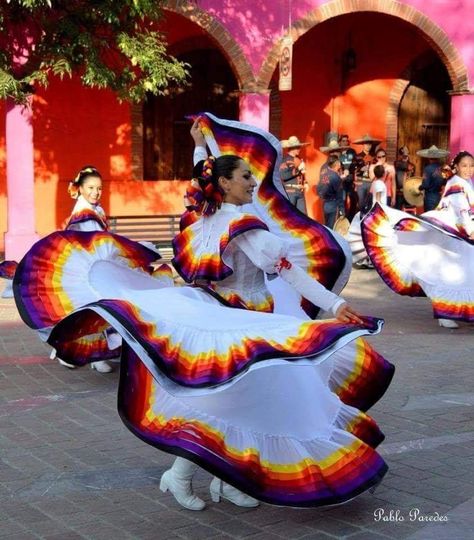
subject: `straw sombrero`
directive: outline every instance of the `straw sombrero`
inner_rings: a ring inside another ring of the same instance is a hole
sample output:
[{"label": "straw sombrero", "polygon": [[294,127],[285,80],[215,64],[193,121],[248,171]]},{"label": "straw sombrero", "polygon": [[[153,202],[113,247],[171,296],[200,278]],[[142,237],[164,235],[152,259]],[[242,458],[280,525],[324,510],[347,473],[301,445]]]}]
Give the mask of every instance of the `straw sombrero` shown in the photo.
[{"label": "straw sombrero", "polygon": [[328,145],[329,146],[323,146],[319,148],[320,151],[324,153],[329,153],[335,151],[341,151],[346,148],[348,147],[346,146],[341,147],[336,139],[331,139]]},{"label": "straw sombrero", "polygon": [[338,233],[342,236],[346,236],[349,232],[350,224],[349,220],[345,217],[341,216],[336,219],[336,220],[333,227],[333,230]]},{"label": "straw sombrero", "polygon": [[288,139],[280,141],[283,148],[287,149],[288,148],[299,148],[311,144],[308,142],[300,142],[300,141],[297,136],[293,135],[288,138]]},{"label": "straw sombrero", "polygon": [[448,150],[440,149],[434,145],[426,149],[423,149],[416,152],[417,155],[424,158],[430,158],[434,159],[447,157],[449,155],[449,151]]},{"label": "straw sombrero", "polygon": [[412,206],[418,207],[423,206],[423,199],[424,201],[423,193],[419,191],[422,181],[422,177],[413,176],[413,177],[406,179],[403,184],[403,195],[408,204]]},{"label": "straw sombrero", "polygon": [[366,134],[361,138],[353,141],[353,144],[378,144],[382,141],[374,137],[372,137],[368,134]]}]

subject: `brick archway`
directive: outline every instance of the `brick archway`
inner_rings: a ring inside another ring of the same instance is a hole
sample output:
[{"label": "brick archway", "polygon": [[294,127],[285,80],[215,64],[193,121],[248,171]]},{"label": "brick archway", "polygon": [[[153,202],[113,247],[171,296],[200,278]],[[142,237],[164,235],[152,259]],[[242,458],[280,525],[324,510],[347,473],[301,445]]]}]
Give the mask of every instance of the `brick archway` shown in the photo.
[{"label": "brick archway", "polygon": [[[413,25],[421,36],[426,40],[437,54],[445,66],[452,82],[453,92],[462,93],[469,91],[469,85],[467,69],[457,49],[442,30],[424,14],[409,5],[400,3],[394,0],[335,0],[309,12],[302,18],[293,23],[290,30],[291,35],[295,41],[318,24],[339,16],[363,11],[378,13],[396,17]],[[271,49],[263,63],[257,78],[257,86],[267,88],[279,59],[279,41]]]},{"label": "brick archway", "polygon": [[240,90],[249,91],[257,90],[256,81],[252,68],[240,46],[224,26],[209,13],[199,8],[196,4],[181,0],[171,0],[162,8],[182,16],[204,29],[209,35],[219,46],[222,53],[227,59],[234,72],[238,82]]},{"label": "brick archway", "polygon": [[400,105],[402,98],[410,83],[408,73],[403,73],[396,81],[393,86],[390,94],[386,117],[386,151],[391,161],[395,159],[397,155],[398,122],[398,114]]}]

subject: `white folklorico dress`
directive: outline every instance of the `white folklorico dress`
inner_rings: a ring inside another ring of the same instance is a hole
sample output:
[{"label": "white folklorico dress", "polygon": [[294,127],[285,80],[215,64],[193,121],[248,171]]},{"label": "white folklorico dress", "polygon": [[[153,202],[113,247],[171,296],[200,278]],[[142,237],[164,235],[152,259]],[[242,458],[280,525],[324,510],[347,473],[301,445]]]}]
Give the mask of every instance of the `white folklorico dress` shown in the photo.
[{"label": "white folklorico dress", "polygon": [[[256,215],[226,203],[214,215],[195,219],[174,240],[174,267],[191,286],[167,287],[147,273],[147,266],[157,255],[134,241],[104,232],[88,233],[69,231],[54,233],[37,244],[21,262],[17,274],[16,300],[27,324],[52,327],[49,341],[65,360],[84,365],[88,358],[69,358],[63,344],[76,335],[111,324],[123,337],[118,407],[121,418],[134,434],[159,449],[191,460],[251,496],[272,504],[306,507],[342,503],[379,484],[388,467],[375,449],[384,436],[365,411],[383,395],[393,375],[394,367],[371,348],[360,336],[378,333],[382,321],[367,317],[362,325],[344,324],[332,319],[316,321],[272,312],[272,299],[267,288],[265,274],[272,274],[325,311],[336,309],[340,299],[307,275],[292,255],[292,246],[270,231],[268,225]],[[31,286],[40,265],[44,287]]]},{"label": "white folklorico dress", "polygon": [[394,291],[402,295],[430,297],[435,318],[450,319],[469,322],[474,322],[474,241],[469,239],[469,235],[474,231],[474,191],[472,183],[455,175],[447,183],[437,209],[418,216],[413,216],[402,212],[375,206],[362,222],[362,231],[364,244],[377,271],[388,286]]},{"label": "white folklorico dress", "polygon": [[[107,230],[107,222],[105,213],[100,205],[92,205],[85,200],[82,195],[79,195],[71,214],[61,228],[68,230],[93,231],[100,231]],[[4,261],[0,263],[0,278],[5,279],[6,283],[2,296],[4,298],[9,298],[13,297],[13,288],[12,283],[15,272],[18,265],[17,261]]]}]

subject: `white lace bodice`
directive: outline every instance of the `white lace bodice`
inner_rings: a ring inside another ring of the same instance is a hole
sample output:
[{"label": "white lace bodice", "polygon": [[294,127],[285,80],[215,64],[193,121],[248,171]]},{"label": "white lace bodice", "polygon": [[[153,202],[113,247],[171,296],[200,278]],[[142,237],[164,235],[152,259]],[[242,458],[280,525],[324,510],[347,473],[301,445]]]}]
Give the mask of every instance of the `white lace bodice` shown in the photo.
[{"label": "white lace bodice", "polygon": [[[265,225],[257,218],[240,212],[240,208],[231,204],[225,203],[214,215],[200,218],[197,222],[185,229],[183,236],[183,243],[179,244],[184,254],[175,258],[175,262],[181,263],[181,268],[185,267],[188,281],[194,281],[211,289],[233,305],[261,311],[271,311],[273,307],[272,297],[266,287],[264,274],[277,274],[303,296],[322,309],[335,311],[344,301],[308,275],[304,270],[287,258],[287,247],[281,239],[267,230]],[[212,272],[215,278],[208,278]]]}]

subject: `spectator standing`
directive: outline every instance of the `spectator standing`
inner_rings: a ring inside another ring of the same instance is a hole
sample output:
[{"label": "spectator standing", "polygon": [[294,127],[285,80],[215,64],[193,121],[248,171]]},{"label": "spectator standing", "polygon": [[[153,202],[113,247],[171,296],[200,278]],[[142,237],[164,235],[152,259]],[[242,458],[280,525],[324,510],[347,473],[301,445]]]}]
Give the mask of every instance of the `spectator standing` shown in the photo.
[{"label": "spectator standing", "polygon": [[447,157],[449,153],[448,150],[440,149],[434,145],[429,148],[417,151],[418,156],[428,159],[428,163],[423,170],[423,180],[419,189],[424,192],[424,211],[427,212],[435,209],[438,205],[441,199],[441,191],[446,182],[446,180],[443,175],[442,166],[440,160]]},{"label": "spectator standing", "polygon": [[385,175],[385,170],[382,165],[378,165],[374,167],[374,179],[371,185],[370,192],[372,195],[372,205],[378,203],[383,206],[387,206],[387,189],[385,183],[383,179]]},{"label": "spectator standing", "polygon": [[402,146],[398,151],[397,161],[396,159],[394,163],[396,182],[396,194],[395,207],[401,210],[406,203],[403,194],[403,187],[406,180],[415,174],[415,165],[409,160],[409,150],[407,146]]},{"label": "spectator standing", "polygon": [[343,195],[346,217],[351,221],[357,211],[357,194],[355,188],[356,153],[354,149],[350,147],[350,140],[348,134],[342,134],[339,138],[339,145],[341,148],[340,159],[343,172],[347,171],[347,173],[343,180]]},{"label": "spectator standing", "polygon": [[356,154],[355,163],[355,187],[358,198],[358,205],[361,212],[369,208],[369,196],[371,181],[369,174],[370,165],[375,161],[375,148],[381,141],[367,134],[361,138],[354,141],[353,144],[359,144],[363,145],[362,151]]},{"label": "spectator standing", "polygon": [[[324,172],[317,187],[317,191],[319,196],[323,202],[324,223],[327,227],[332,229],[338,215],[344,215],[343,184],[343,179],[340,174],[341,170],[341,163],[338,155],[329,155],[327,162],[327,167]],[[346,175],[347,173],[342,173]]]},{"label": "spectator standing", "polygon": [[287,149],[287,153],[283,158],[280,168],[280,173],[282,181],[290,201],[297,209],[306,214],[306,204],[304,194],[307,188],[307,182],[305,178],[305,165],[304,161],[300,156],[301,148],[309,144],[308,142],[302,143],[294,134],[286,140],[281,141],[282,149]]},{"label": "spectator standing", "polygon": [[369,167],[369,177],[371,181],[375,178],[374,171],[375,166],[380,165],[384,166],[385,173],[383,179],[387,189],[387,206],[395,206],[396,187],[395,174],[395,169],[393,165],[387,163],[387,156],[386,151],[382,148],[378,148],[376,155],[376,162]]}]

